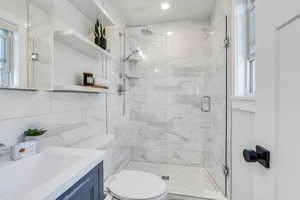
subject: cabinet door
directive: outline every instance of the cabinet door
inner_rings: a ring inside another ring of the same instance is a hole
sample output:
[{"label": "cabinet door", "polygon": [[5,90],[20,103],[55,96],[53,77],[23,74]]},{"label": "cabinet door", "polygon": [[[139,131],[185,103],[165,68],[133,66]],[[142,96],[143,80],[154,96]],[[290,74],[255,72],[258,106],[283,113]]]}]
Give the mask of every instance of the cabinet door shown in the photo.
[{"label": "cabinet door", "polygon": [[68,190],[60,197],[56,200],[102,200],[103,195],[103,191],[100,186],[101,181],[103,178],[99,172],[103,169],[102,164],[101,164],[95,168],[84,177]]}]

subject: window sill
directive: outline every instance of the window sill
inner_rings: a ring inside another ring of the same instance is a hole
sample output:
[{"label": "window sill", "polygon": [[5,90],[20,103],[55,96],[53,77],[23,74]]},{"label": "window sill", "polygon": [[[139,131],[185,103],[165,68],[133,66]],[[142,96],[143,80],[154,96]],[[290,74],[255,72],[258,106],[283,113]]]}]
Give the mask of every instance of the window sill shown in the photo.
[{"label": "window sill", "polygon": [[235,110],[239,110],[239,111],[255,113],[256,111],[256,98],[251,96],[233,96],[232,98],[231,96],[231,101],[232,109]]},{"label": "window sill", "polygon": [[250,101],[255,102],[256,101],[256,97],[254,96],[232,96],[230,97],[231,101]]}]

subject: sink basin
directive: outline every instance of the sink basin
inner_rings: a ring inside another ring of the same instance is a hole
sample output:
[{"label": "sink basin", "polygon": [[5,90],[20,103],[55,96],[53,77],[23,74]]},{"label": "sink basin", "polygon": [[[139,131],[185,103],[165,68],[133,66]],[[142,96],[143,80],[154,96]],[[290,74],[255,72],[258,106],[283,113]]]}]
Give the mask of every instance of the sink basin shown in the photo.
[{"label": "sink basin", "polygon": [[104,159],[105,151],[64,148],[50,148],[37,155],[11,163],[5,166],[0,168],[0,200],[53,200],[57,198],[95,167]]}]

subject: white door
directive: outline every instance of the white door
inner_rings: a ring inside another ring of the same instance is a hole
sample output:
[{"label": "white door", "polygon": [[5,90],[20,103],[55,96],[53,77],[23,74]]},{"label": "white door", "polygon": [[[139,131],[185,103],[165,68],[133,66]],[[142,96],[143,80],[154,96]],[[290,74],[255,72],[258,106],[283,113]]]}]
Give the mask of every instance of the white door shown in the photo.
[{"label": "white door", "polygon": [[255,140],[256,144],[261,145],[271,151],[271,168],[267,169],[258,164],[256,165],[255,178],[255,200],[296,200],[300,199],[300,137],[300,0],[258,0],[257,3],[257,99],[257,113],[255,121]]}]

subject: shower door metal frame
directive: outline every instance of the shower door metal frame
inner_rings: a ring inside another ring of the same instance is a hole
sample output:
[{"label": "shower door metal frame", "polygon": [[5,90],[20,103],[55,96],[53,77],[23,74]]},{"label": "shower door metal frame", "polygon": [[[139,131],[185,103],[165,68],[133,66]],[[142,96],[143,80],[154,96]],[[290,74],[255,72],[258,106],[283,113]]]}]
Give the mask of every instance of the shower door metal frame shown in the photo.
[{"label": "shower door metal frame", "polygon": [[230,85],[228,81],[230,80],[229,76],[230,74],[228,68],[228,63],[229,59],[228,58],[229,54],[229,50],[231,43],[230,37],[228,33],[228,17],[226,14],[225,19],[225,37],[224,41],[225,55],[225,160],[223,172],[224,172],[225,182],[225,196],[228,197],[228,193],[229,179],[231,172],[230,173],[230,168],[228,154],[229,153],[228,149],[228,145],[229,139],[228,141],[229,131],[229,109],[228,111],[229,105],[229,95],[230,89],[229,87]]}]

